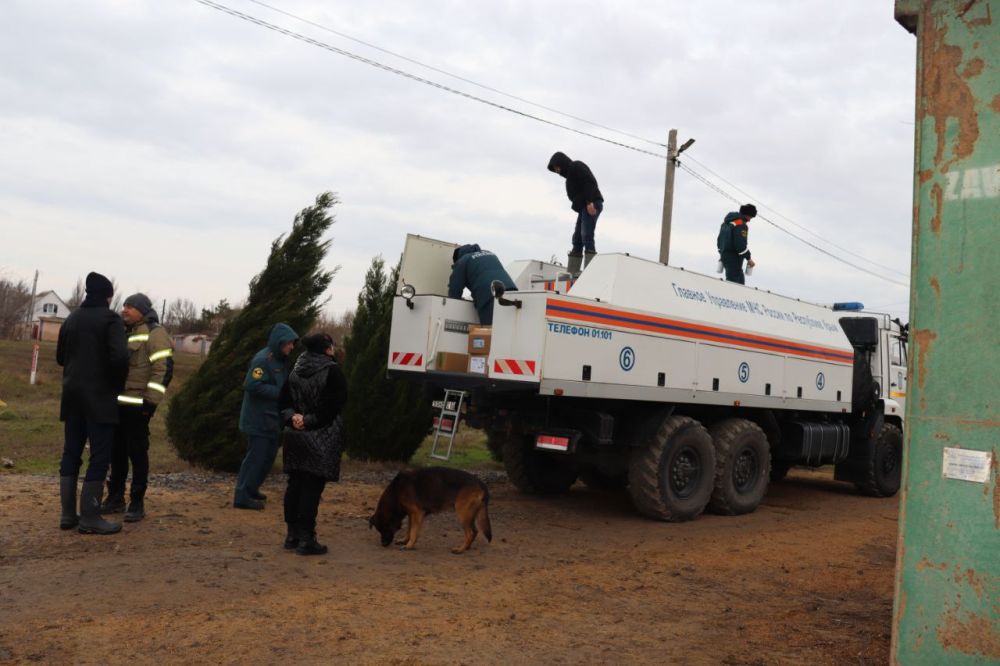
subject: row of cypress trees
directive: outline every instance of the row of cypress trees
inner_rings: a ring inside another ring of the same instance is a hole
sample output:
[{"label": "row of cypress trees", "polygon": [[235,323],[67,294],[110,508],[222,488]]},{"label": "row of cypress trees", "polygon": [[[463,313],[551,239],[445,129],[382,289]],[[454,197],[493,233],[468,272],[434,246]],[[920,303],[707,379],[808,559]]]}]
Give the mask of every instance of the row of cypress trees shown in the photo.
[{"label": "row of cypress trees", "polygon": [[[323,303],[321,299],[339,267],[327,271],[322,264],[331,243],[322,239],[335,220],[331,210],[339,201],[332,192],[324,192],[294,217],[291,232],[274,240],[265,268],[250,281],[246,307],[224,324],[203,364],[171,399],[167,420],[168,436],[182,459],[218,471],[237,471],[245,451],[245,441],[238,429],[243,380],[251,357],[264,346],[273,323],[286,322],[302,336],[315,324]],[[387,380],[386,369],[392,306],[399,267],[387,275],[382,257],[376,257],[368,270],[350,334],[344,341],[345,354],[344,369],[348,384],[349,398],[344,414],[348,456],[363,460],[409,460],[430,428],[432,417],[431,405],[417,384]]]}]

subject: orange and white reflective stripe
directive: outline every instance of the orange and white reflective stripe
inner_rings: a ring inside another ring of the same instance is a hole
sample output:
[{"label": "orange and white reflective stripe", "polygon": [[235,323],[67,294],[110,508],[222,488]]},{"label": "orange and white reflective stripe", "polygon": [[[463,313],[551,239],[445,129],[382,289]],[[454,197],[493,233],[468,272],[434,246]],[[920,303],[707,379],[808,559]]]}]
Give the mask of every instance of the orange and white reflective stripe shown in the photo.
[{"label": "orange and white reflective stripe", "polygon": [[411,352],[406,353],[400,352],[392,352],[391,357],[393,365],[413,366],[423,366],[423,358],[422,354]]},{"label": "orange and white reflective stripe", "polygon": [[138,405],[143,405],[143,399],[135,397],[120,395],[117,398],[118,402],[123,404]]},{"label": "orange and white reflective stripe", "polygon": [[171,357],[173,353],[172,349],[165,349],[156,352],[149,356],[149,360],[151,363],[164,358]]},{"label": "orange and white reflective stripe", "polygon": [[495,359],[494,361],[493,374],[529,375],[534,376],[537,363],[533,360]]},{"label": "orange and white reflective stripe", "polygon": [[152,390],[156,391],[162,394],[165,394],[166,390],[165,386],[156,382],[148,382],[147,387]]}]

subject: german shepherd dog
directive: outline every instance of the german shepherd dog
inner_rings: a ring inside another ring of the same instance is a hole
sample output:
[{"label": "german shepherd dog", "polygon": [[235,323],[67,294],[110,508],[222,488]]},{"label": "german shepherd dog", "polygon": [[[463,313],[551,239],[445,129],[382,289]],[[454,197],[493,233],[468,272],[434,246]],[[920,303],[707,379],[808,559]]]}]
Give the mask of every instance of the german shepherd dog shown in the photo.
[{"label": "german shepherd dog", "polygon": [[456,554],[465,553],[481,529],[488,542],[493,539],[488,511],[489,493],[486,485],[476,477],[464,471],[441,467],[431,467],[421,469],[401,471],[385,489],[369,522],[370,527],[379,531],[383,548],[389,546],[402,525],[403,517],[408,517],[408,537],[397,542],[405,550],[414,549],[425,517],[433,513],[437,513],[453,507],[464,530],[464,542],[451,551]]}]

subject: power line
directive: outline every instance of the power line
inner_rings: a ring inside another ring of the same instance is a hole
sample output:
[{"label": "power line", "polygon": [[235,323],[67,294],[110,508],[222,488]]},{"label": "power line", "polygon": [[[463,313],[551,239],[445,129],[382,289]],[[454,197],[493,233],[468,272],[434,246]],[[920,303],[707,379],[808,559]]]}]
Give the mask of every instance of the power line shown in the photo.
[{"label": "power line", "polygon": [[[907,284],[874,272],[840,257],[799,236],[766,217],[758,214],[757,218],[766,222],[788,235],[820,252],[825,255],[865,273],[900,286],[907,287]],[[740,203],[740,200],[685,164],[679,164],[680,168],[716,192],[736,203]]]},{"label": "power line", "polygon": [[623,148],[663,159],[667,156],[574,128],[449,87],[382,63],[284,28],[210,0],[194,0],[199,3],[235,17],[309,44],[395,74],[483,104],[552,126]]},{"label": "power line", "polygon": [[261,0],[247,0],[250,2],[343,38],[430,70],[483,89],[506,97],[562,116],[585,124],[615,133],[662,148],[667,148],[664,143],[650,140],[643,137],[576,116],[478,82],[379,46],[334,29],[319,23],[271,5]]},{"label": "power line", "polygon": [[908,274],[888,266],[878,263],[833,242],[823,237],[760,201],[760,199],[750,194],[722,176],[692,156],[688,155],[687,159],[694,162],[723,182],[755,202],[761,207],[772,211],[775,215],[827,244],[868,263],[906,278]]},{"label": "power line", "polygon": [[[306,43],[423,84],[529,119],[623,148],[662,159],[667,159],[666,155],[654,152],[587,132],[458,90],[312,38],[210,0],[194,0],[201,4],[240,19]],[[588,124],[628,136],[658,146],[664,145],[546,107],[447,72],[354,38],[272,6],[259,0],[248,0],[254,3],[391,55],[480,87]],[[764,216],[757,215],[763,220],[799,241],[834,259],[868,274],[901,286],[905,284],[857,265],[838,256],[793,233]],[[737,203],[738,199],[686,165],[681,165],[682,169],[717,192]],[[826,243],[875,265],[899,274],[903,274],[890,268],[882,266],[835,244],[781,215],[795,226],[801,228]],[[750,196],[697,160],[691,159],[717,177],[747,196]]]}]

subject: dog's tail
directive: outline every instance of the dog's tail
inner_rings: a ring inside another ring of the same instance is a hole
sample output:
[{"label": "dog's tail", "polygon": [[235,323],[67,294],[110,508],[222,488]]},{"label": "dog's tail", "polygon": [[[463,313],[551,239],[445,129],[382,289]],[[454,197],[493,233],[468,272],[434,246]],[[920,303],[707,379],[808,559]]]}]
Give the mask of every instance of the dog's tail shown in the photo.
[{"label": "dog's tail", "polygon": [[488,507],[490,497],[488,490],[484,488],[484,493],[481,508],[477,515],[477,526],[484,535],[488,542],[492,542],[492,530],[489,516]]}]

